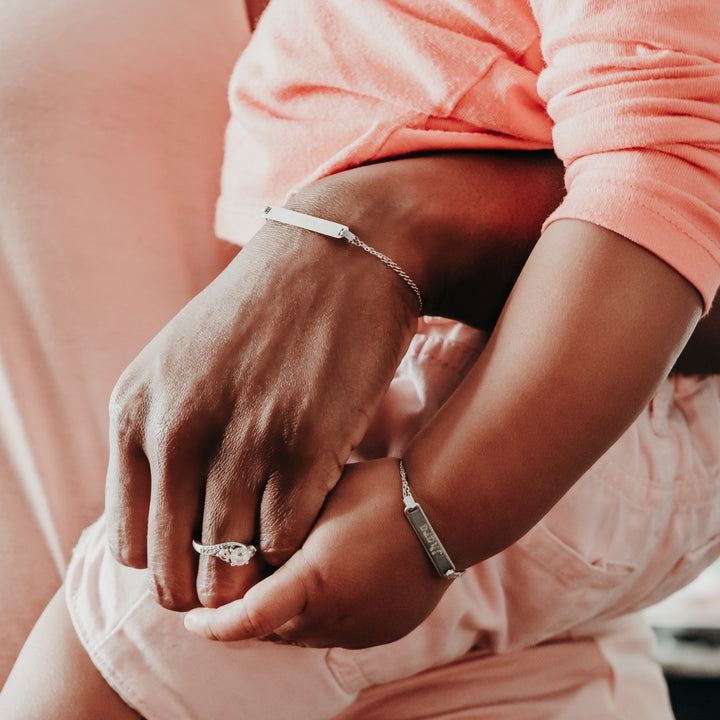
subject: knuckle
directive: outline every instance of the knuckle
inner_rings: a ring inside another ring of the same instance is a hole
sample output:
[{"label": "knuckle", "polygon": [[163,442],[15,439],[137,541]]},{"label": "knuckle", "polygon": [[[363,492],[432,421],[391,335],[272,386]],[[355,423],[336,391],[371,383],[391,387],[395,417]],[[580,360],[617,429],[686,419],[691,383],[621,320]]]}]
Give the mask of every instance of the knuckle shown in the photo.
[{"label": "knuckle", "polygon": [[153,481],[163,486],[173,481],[177,482],[180,478],[189,477],[187,472],[189,457],[193,454],[190,449],[195,447],[183,434],[180,419],[154,412],[147,420],[143,433],[143,444],[147,451],[153,474]]},{"label": "knuckle", "polygon": [[263,549],[261,544],[261,551],[264,559],[270,566],[279,567],[289,560],[289,558],[293,555],[294,549],[279,546],[272,539],[268,542],[272,543],[267,549]]},{"label": "knuckle", "polygon": [[241,623],[249,630],[251,637],[262,637],[271,634],[275,629],[274,624],[266,614],[262,610],[254,606],[248,608],[247,603],[244,607],[244,616]]},{"label": "knuckle", "polygon": [[202,587],[198,589],[198,597],[200,602],[204,607],[215,608],[219,607],[237,599],[239,593],[232,593],[226,590],[221,589],[217,587]]},{"label": "knuckle", "polygon": [[304,536],[303,530],[292,524],[292,516],[280,510],[277,515],[264,516],[261,521],[261,527],[259,545],[264,560],[269,564],[277,567],[285,562],[301,547]]},{"label": "knuckle", "polygon": [[159,604],[166,609],[179,612],[183,612],[198,606],[198,600],[196,594],[192,591],[171,587],[164,583],[159,579],[151,575],[150,578],[150,589]]},{"label": "knuckle", "polygon": [[152,454],[155,471],[160,479],[173,474],[173,459],[175,455],[175,451],[179,444],[175,439],[174,431],[170,429],[169,424],[163,421],[159,422],[155,421],[146,428],[146,435],[151,437],[152,443],[146,442],[150,447]]},{"label": "knuckle", "polygon": [[174,405],[164,400],[157,400],[152,410],[147,413],[144,434],[145,445],[154,448],[155,459],[159,471],[171,473],[181,468],[177,466],[185,463],[189,452],[196,453],[210,449],[204,447],[205,439],[210,433],[208,429],[203,427],[195,420],[190,419],[181,402]]},{"label": "knuckle", "polygon": [[247,591],[257,582],[258,578],[255,572],[248,569],[247,573],[229,575],[206,568],[200,568],[197,578],[197,595],[201,604],[206,607],[216,608],[234,601],[244,596]]},{"label": "knuckle", "polygon": [[147,567],[147,554],[144,547],[140,548],[130,545],[121,545],[114,547],[111,545],[110,549],[111,553],[119,563],[131,568],[140,569]]},{"label": "knuckle", "polygon": [[125,437],[131,434],[145,406],[145,394],[143,388],[126,376],[122,376],[114,388],[109,401],[108,410],[111,429],[120,437]]}]

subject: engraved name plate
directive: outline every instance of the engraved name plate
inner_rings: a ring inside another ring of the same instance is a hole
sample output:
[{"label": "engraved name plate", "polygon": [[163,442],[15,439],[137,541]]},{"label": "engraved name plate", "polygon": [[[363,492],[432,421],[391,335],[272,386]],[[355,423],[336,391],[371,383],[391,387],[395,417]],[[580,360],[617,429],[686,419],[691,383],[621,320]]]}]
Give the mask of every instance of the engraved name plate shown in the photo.
[{"label": "engraved name plate", "polygon": [[456,569],[449,556],[422,509],[419,505],[404,508],[404,512],[414,531],[439,575],[443,577],[455,577],[462,573],[457,573]]}]

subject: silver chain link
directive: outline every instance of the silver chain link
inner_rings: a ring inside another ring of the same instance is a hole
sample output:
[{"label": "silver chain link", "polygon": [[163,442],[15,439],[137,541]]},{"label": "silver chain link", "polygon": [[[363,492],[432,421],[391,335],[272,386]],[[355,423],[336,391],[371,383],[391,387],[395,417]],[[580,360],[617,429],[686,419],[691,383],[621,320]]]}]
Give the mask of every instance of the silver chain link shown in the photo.
[{"label": "silver chain link", "polygon": [[423,302],[421,293],[419,288],[409,275],[394,261],[379,251],[363,242],[344,225],[306,214],[284,208],[279,208],[271,206],[267,206],[264,211],[265,220],[271,220],[320,233],[332,238],[342,238],[378,259],[401,278],[415,295],[418,305],[419,314],[422,315],[423,309]]},{"label": "silver chain link", "polygon": [[422,316],[423,306],[423,300],[419,289],[417,285],[407,273],[395,262],[381,252],[361,241],[358,237],[348,230],[343,235],[348,242],[360,248],[378,259],[397,274],[408,286],[414,294],[417,300],[419,312]]}]

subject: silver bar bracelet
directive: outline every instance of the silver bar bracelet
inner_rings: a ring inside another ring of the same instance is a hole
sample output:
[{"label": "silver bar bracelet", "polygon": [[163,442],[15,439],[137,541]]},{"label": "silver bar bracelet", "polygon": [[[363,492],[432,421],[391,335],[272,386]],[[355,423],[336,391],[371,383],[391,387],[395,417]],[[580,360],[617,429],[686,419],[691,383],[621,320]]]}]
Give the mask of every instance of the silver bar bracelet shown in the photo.
[{"label": "silver bar bracelet", "polygon": [[403,460],[399,459],[399,465],[401,478],[404,507],[404,513],[435,569],[441,577],[452,580],[462,576],[465,571],[458,571],[441,542],[424,512],[411,493]]},{"label": "silver bar bracelet", "polygon": [[345,225],[288,209],[268,206],[264,210],[265,220],[271,220],[322,234],[329,237],[342,239],[374,256],[395,273],[402,279],[415,296],[418,306],[418,312],[422,316],[423,308],[423,302],[421,293],[419,288],[409,275],[393,260],[379,251],[363,242]]},{"label": "silver bar bracelet", "polygon": [[322,234],[329,237],[342,238],[349,240],[358,238],[345,225],[288,209],[279,207],[267,206],[264,211],[264,215],[266,219],[297,227]]}]

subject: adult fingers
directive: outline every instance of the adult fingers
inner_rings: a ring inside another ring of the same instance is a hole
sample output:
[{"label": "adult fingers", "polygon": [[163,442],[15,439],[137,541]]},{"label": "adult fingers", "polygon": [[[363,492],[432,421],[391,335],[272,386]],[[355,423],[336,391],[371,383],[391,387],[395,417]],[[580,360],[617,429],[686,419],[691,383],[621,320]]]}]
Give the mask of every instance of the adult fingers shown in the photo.
[{"label": "adult fingers", "polygon": [[151,491],[151,476],[149,464],[141,444],[133,435],[129,427],[124,427],[111,416],[110,444],[105,496],[108,542],[112,554],[121,563],[130,567],[143,568],[147,567],[147,541],[148,519]]},{"label": "adult fingers", "polygon": [[193,537],[199,528],[204,478],[204,471],[192,446],[181,449],[161,444],[148,449],[152,478],[152,488],[148,521],[147,544],[148,566],[152,580],[152,588],[160,604],[171,610],[185,610],[198,605],[195,581],[198,563],[198,557],[192,546]]},{"label": "adult fingers", "polygon": [[327,496],[340,478],[342,467],[333,460],[323,462],[317,458],[307,472],[293,475],[277,472],[272,474],[265,485],[260,508],[259,529],[260,547],[264,557],[270,564],[278,566],[287,561],[300,547],[313,526],[325,502]]},{"label": "adult fingers", "polygon": [[302,613],[308,601],[307,585],[300,571],[302,563],[296,560],[296,555],[273,574],[251,588],[243,598],[216,609],[202,608],[193,610],[185,616],[185,627],[192,632],[210,639],[221,641],[232,641],[264,637],[272,634],[283,625]]},{"label": "adult fingers", "polygon": [[[202,524],[201,543],[207,545],[229,542],[236,542],[248,545],[256,544],[256,528],[258,493],[262,483],[262,470],[247,461],[243,454],[225,449],[210,463],[206,484]],[[201,603],[209,608],[224,605],[244,595],[247,590],[259,580],[263,564],[260,555],[256,554],[245,565],[234,565],[215,556],[200,555],[197,579],[197,592]],[[257,479],[250,479],[255,474]]]}]

